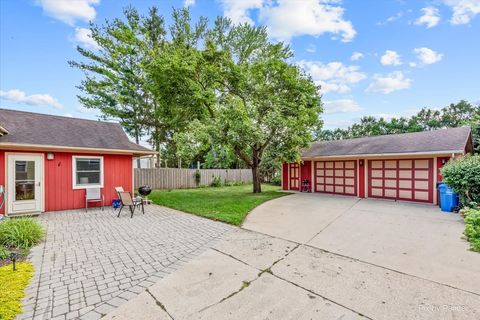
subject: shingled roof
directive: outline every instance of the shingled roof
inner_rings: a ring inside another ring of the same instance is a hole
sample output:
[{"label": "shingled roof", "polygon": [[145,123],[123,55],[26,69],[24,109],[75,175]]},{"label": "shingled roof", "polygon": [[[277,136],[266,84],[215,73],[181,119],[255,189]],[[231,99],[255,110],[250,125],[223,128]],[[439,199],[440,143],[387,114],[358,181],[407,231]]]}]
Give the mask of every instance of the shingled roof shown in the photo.
[{"label": "shingled roof", "polygon": [[322,141],[314,142],[309,148],[302,150],[301,156],[305,158],[311,157],[334,156],[369,155],[378,154],[398,154],[421,153],[462,153],[465,149],[472,150],[471,129],[468,127],[454,128],[412,133],[386,135],[380,136],[330,141]]},{"label": "shingled roof", "polygon": [[27,145],[55,147],[81,148],[109,150],[135,154],[151,154],[155,152],[130,141],[126,134],[118,123],[106,122],[42,114],[4,109],[0,109],[0,126],[5,130],[4,135],[0,135],[0,147],[3,145]]}]

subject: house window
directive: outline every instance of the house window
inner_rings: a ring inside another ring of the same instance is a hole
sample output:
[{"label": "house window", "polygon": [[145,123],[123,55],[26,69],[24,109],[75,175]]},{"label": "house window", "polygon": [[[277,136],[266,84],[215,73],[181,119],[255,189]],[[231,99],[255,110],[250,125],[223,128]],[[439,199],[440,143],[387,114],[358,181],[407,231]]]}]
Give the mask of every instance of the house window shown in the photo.
[{"label": "house window", "polygon": [[76,189],[92,188],[97,187],[103,187],[103,157],[85,156],[73,156],[73,188]]}]

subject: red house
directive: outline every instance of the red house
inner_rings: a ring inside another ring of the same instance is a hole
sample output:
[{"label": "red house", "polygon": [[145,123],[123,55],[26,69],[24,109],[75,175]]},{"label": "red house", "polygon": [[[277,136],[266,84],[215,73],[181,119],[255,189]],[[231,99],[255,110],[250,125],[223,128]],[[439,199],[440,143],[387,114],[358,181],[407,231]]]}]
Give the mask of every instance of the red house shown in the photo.
[{"label": "red house", "polygon": [[[377,198],[432,203],[437,203],[436,183],[442,181],[440,169],[450,158],[460,156],[473,151],[473,145],[470,127],[454,128],[423,132],[390,135],[332,141],[321,141],[315,142],[308,148],[301,152],[301,163],[284,163],[282,170],[282,189],[287,190],[294,190],[354,196],[362,198]],[[301,187],[306,179],[308,187]]]},{"label": "red house", "polygon": [[[99,121],[79,119],[3,109],[0,109],[0,187],[4,192],[5,203],[0,210],[0,214],[12,215],[81,208],[85,208],[85,188],[100,188],[107,205],[115,196],[114,186],[122,186],[127,191],[133,191],[133,158],[154,153],[153,151],[131,142],[119,124]],[[0,192],[0,205],[2,201]]]}]

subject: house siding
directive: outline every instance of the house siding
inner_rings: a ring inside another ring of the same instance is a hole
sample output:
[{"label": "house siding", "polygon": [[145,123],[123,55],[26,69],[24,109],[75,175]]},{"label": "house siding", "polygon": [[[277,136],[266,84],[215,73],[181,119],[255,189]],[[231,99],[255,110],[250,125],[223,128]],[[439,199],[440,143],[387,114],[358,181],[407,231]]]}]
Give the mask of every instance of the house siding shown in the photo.
[{"label": "house siding", "polygon": [[[85,189],[73,189],[72,182],[72,157],[75,155],[103,156],[104,162],[104,185],[102,192],[105,198],[105,205],[110,205],[112,201],[116,196],[114,188],[121,185],[127,191],[132,191],[133,176],[132,163],[132,155],[126,155],[84,154],[57,152],[54,153],[54,160],[46,160],[46,152],[40,152],[45,154],[44,171],[44,187],[45,201],[44,205],[45,211],[54,211],[76,209],[85,207]],[[5,159],[5,151],[0,151],[0,184],[6,185],[5,176],[6,168]],[[0,211],[3,215],[5,211],[5,206]],[[34,153],[32,152],[18,152],[19,153]],[[16,152],[8,150],[7,152]],[[90,205],[94,206],[95,202]]]}]

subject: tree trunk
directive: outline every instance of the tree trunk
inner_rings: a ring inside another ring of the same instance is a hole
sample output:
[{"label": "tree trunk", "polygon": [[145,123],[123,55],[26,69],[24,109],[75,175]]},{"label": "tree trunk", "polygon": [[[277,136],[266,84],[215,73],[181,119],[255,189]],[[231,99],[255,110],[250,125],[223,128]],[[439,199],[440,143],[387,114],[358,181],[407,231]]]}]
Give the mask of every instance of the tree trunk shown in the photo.
[{"label": "tree trunk", "polygon": [[261,184],[260,175],[259,166],[252,166],[253,185],[253,193],[261,193]]},{"label": "tree trunk", "polygon": [[261,193],[261,181],[259,163],[260,165],[259,152],[255,150],[253,151],[252,166],[253,187],[253,193]]},{"label": "tree trunk", "polygon": [[[139,132],[138,128],[135,128],[135,140],[136,144],[139,144],[140,143]],[[137,168],[141,168],[141,162],[140,158],[137,158]]]}]

